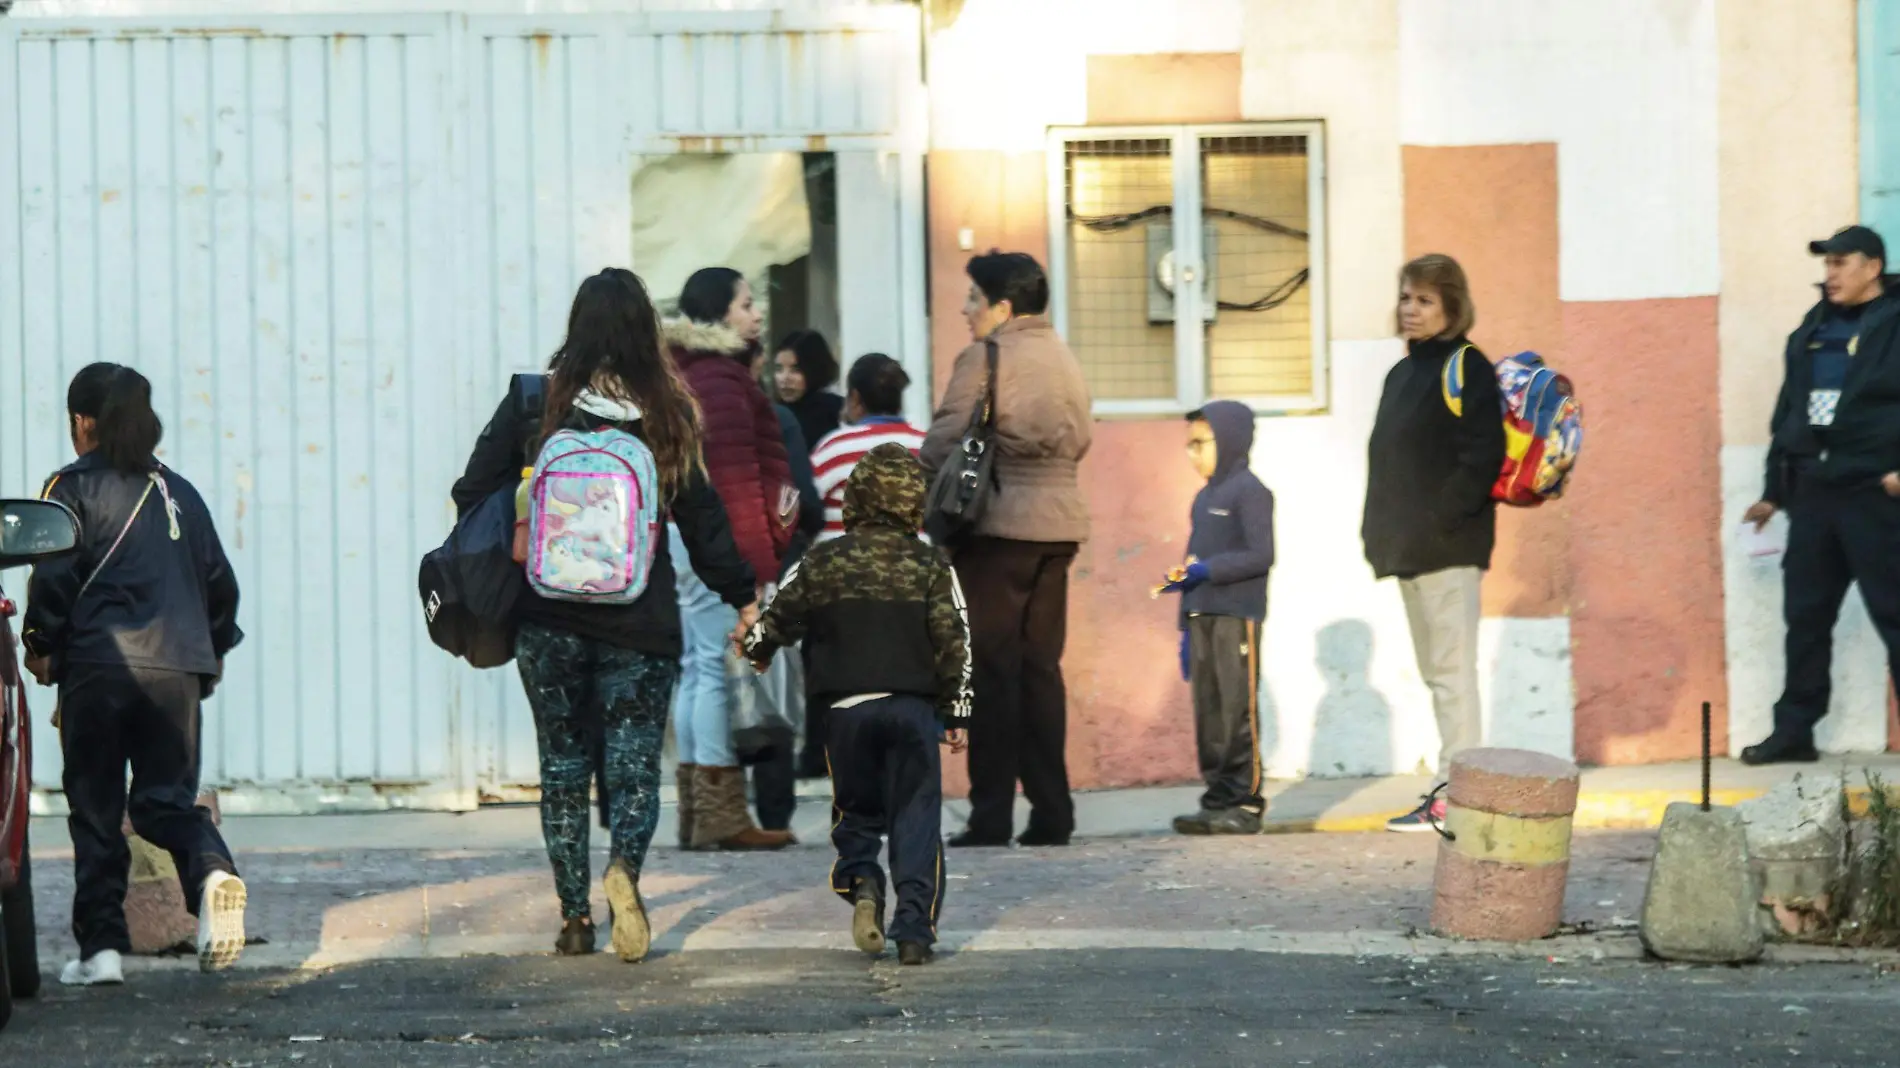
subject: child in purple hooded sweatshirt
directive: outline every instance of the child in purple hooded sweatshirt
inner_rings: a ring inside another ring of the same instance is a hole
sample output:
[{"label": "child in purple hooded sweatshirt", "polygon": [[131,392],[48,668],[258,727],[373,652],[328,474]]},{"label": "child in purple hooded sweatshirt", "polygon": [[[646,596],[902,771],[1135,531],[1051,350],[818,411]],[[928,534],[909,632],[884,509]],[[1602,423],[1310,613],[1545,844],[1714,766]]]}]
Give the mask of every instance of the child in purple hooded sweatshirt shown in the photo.
[{"label": "child in purple hooded sweatshirt", "polygon": [[1258,834],[1266,807],[1258,742],[1261,628],[1266,614],[1268,576],[1274,561],[1273,494],[1247,466],[1255,432],[1255,415],[1245,404],[1218,400],[1188,415],[1190,459],[1207,483],[1193,501],[1188,555],[1184,565],[1172,570],[1160,592],[1181,592],[1182,669],[1192,691],[1199,762],[1206,785],[1198,813],[1173,820],[1178,834]]}]

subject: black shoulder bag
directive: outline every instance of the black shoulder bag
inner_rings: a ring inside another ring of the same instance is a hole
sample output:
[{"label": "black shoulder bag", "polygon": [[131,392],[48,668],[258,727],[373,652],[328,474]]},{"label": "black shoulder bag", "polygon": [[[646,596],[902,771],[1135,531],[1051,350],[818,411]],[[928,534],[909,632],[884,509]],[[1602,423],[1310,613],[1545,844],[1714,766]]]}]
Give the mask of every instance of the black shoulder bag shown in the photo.
[{"label": "black shoulder bag", "polygon": [[974,410],[965,433],[931,484],[924,525],[925,532],[938,545],[950,545],[974,533],[999,485],[994,471],[996,408],[999,350],[995,339],[986,339],[986,381],[981,403]]}]

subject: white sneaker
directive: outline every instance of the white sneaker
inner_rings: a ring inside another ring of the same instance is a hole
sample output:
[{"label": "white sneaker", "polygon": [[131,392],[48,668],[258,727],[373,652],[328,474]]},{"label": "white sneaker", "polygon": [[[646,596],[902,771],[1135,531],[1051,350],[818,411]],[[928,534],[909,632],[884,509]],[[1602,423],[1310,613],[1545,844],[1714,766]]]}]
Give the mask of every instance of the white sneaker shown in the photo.
[{"label": "white sneaker", "polygon": [[201,970],[207,972],[224,969],[236,962],[245,947],[244,911],[247,898],[246,886],[237,876],[221,871],[208,875],[202,886],[197,941],[197,949]]},{"label": "white sneaker", "polygon": [[122,959],[118,951],[107,949],[99,952],[88,958],[69,961],[64,967],[59,977],[61,984],[71,986],[118,985],[124,982]]}]

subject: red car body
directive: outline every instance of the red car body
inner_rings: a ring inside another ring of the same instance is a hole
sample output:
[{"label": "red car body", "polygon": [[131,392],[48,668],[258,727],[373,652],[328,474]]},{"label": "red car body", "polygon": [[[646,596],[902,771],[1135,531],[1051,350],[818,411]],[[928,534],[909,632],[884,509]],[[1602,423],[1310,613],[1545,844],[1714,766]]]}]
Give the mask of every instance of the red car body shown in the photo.
[{"label": "red car body", "polygon": [[[39,991],[41,981],[32,895],[28,828],[32,770],[31,725],[25,697],[25,681],[12,622],[17,606],[0,588],[0,1030],[11,1020],[13,999],[31,997]],[[0,569],[22,566],[75,550],[81,529],[71,510],[51,501],[0,501]]]},{"label": "red car body", "polygon": [[11,620],[15,613],[15,604],[0,588],[0,890],[12,887],[18,879],[26,838],[32,773],[31,728],[25,696],[25,689]]}]

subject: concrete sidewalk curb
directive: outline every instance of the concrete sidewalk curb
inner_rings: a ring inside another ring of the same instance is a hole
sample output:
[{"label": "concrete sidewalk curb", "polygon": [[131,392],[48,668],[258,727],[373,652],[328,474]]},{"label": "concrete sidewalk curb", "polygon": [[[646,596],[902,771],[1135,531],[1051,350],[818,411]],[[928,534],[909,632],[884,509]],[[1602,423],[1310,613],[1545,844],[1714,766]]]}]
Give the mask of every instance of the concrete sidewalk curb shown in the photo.
[{"label": "concrete sidewalk curb", "polygon": [[[467,812],[428,811],[338,812],[297,816],[225,814],[225,836],[242,855],[383,849],[418,850],[437,855],[444,850],[539,852],[544,847],[538,813],[533,803],[486,806]],[[1367,779],[1313,779],[1267,783],[1270,806],[1262,831],[1269,835],[1381,833],[1389,819],[1411,810],[1431,787],[1432,777],[1421,774]],[[1654,831],[1670,803],[1699,801],[1700,765],[1682,762],[1675,764],[1585,769],[1573,826],[1578,831]],[[1192,785],[1135,787],[1075,793],[1077,843],[1171,837],[1170,818],[1196,809],[1202,789]],[[1864,808],[1864,775],[1881,775],[1900,802],[1900,754],[1867,754],[1854,759],[1796,766],[1748,767],[1727,759],[1714,767],[1714,802],[1728,807],[1760,796],[1796,777],[1844,775]],[[803,782],[793,829],[806,844],[822,848],[828,837],[830,818],[825,782]],[[50,861],[72,858],[63,820],[34,818],[35,856]],[[665,789],[656,849],[675,845],[670,788]],[[946,833],[967,823],[968,801],[948,798],[941,816]],[[1016,826],[1025,826],[1031,815],[1026,799],[1017,799]],[[592,828],[594,848],[606,849],[607,835]]]},{"label": "concrete sidewalk curb", "polygon": [[[1116,930],[944,932],[938,947],[948,952],[1004,952],[1155,950],[1221,951],[1415,960],[1463,959],[1544,960],[1557,965],[1644,960],[1647,956],[1634,933],[1566,936],[1526,943],[1470,942],[1391,932],[1148,931]],[[550,956],[549,938],[539,935],[401,937],[384,940],[343,940],[327,946],[304,943],[259,946],[247,951],[234,968],[243,971],[318,971],[382,961]],[[847,931],[697,931],[684,937],[670,931],[654,939],[656,954],[790,950],[855,953]],[[1900,951],[1780,944],[1770,946],[1763,963],[1784,965],[1900,964]],[[125,959],[127,974],[195,970],[196,959],[138,957]]]},{"label": "concrete sidewalk curb", "polygon": [[[1700,790],[1651,789],[1620,791],[1587,791],[1580,793],[1572,828],[1579,830],[1653,830],[1660,826],[1665,810],[1673,803],[1700,803]],[[1410,813],[1408,809],[1332,817],[1274,819],[1270,811],[1262,826],[1262,834],[1344,833],[1364,833],[1384,830],[1389,820]],[[1764,796],[1769,788],[1742,788],[1710,791],[1712,805],[1729,807]],[[1865,786],[1849,787],[1850,804],[1855,814],[1864,816],[1871,792]],[[1886,786],[1888,796],[1900,804],[1900,782]]]}]

